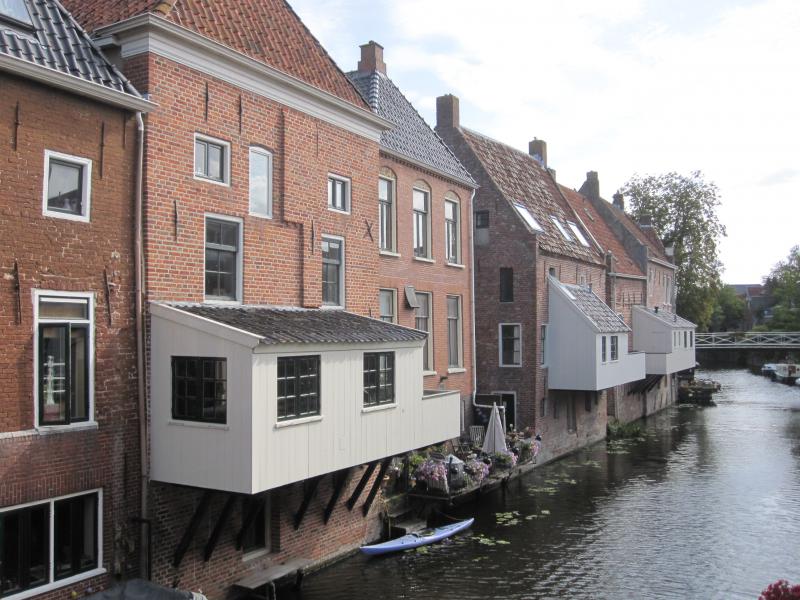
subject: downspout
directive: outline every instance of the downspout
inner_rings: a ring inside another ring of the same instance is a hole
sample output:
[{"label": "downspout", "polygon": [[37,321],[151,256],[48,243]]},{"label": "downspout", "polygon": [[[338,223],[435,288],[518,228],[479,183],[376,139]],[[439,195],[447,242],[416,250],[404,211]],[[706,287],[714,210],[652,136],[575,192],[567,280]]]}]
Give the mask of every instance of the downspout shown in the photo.
[{"label": "downspout", "polygon": [[145,293],[143,267],[143,170],[145,126],[141,112],[136,112],[138,142],[135,187],[135,247],[134,258],[135,280],[135,308],[136,330],[138,407],[140,458],[141,479],[140,484],[140,542],[139,571],[140,577],[149,576],[150,569],[149,558],[150,548],[145,548],[145,540],[148,540],[150,535],[148,518],[148,480],[149,476],[147,444],[147,431],[145,359],[143,298]]}]

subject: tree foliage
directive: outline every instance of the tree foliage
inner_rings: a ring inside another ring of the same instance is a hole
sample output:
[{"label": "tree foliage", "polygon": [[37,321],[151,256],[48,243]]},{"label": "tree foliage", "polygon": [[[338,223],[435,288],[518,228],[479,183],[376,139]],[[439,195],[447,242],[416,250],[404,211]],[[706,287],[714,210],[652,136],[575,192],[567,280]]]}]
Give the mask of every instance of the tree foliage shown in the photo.
[{"label": "tree foliage", "polygon": [[718,218],[717,209],[720,204],[718,189],[714,183],[705,181],[700,171],[693,171],[688,176],[673,172],[659,175],[635,176],[624,185],[623,193],[630,197],[631,211],[636,218],[649,214],[656,233],[668,248],[671,244],[674,248],[674,259],[677,267],[676,280],[677,291],[676,310],[683,316],[695,322],[702,331],[708,328],[714,307],[714,302],[721,284],[720,276],[722,267],[719,257],[718,243],[726,234],[725,228]]},{"label": "tree foliage", "polygon": [[765,280],[765,286],[769,295],[773,296],[775,304],[772,309],[773,316],[768,325],[771,330],[782,331],[800,331],[800,246],[794,246],[786,259],[777,263]]},{"label": "tree foliage", "polygon": [[720,288],[716,297],[709,327],[709,331],[731,331],[743,329],[747,308],[746,302],[741,297],[737,296],[734,289],[730,286],[725,285]]}]

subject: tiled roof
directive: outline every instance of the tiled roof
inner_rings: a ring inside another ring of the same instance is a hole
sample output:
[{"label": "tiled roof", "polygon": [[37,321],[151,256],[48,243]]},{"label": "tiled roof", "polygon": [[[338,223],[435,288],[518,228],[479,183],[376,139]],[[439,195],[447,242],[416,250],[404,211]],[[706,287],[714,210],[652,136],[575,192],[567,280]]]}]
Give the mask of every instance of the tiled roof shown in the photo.
[{"label": "tiled roof", "polygon": [[377,71],[368,72],[354,71],[346,74],[375,113],[392,123],[394,127],[381,135],[380,145],[389,151],[409,158],[416,162],[430,166],[435,170],[469,184],[474,185],[473,179],[457,158],[425,121],[393,82],[384,74]]},{"label": "tiled roof", "polygon": [[62,0],[84,26],[91,30],[145,13],[159,16],[218,42],[360,107],[367,108],[364,101],[322,46],[306,27],[286,1],[279,0]]},{"label": "tiled roof", "polygon": [[32,29],[9,25],[0,19],[0,53],[66,74],[120,92],[140,98],[139,94],[121,73],[108,62],[86,33],[56,0],[25,0],[31,17]]},{"label": "tiled roof", "polygon": [[541,164],[529,155],[507,145],[462,127],[460,131],[487,173],[498,189],[509,202],[522,204],[530,211],[544,230],[538,236],[540,247],[547,251],[590,262],[603,263],[597,252],[578,243],[565,240],[551,219],[551,215],[559,218],[562,223],[571,218],[569,206],[559,191],[554,180]]},{"label": "tiled roof", "polygon": [[642,306],[636,306],[635,309],[645,311],[664,324],[674,328],[695,328],[696,324],[673,313],[660,309],[658,311]]},{"label": "tiled roof", "polygon": [[550,284],[558,286],[565,291],[568,298],[596,327],[600,333],[621,332],[631,331],[624,320],[599,298],[589,287],[585,286],[566,284],[550,277]]},{"label": "tiled roof", "polygon": [[578,192],[562,185],[560,188],[564,196],[572,208],[578,215],[584,225],[604,251],[611,251],[617,261],[616,271],[623,274],[641,276],[645,275],[625,249],[620,241],[603,218],[594,208],[590,200]]},{"label": "tiled roof", "polygon": [[424,340],[427,333],[340,310],[308,309],[290,307],[240,306],[230,306],[198,304],[176,304],[169,305],[180,310],[260,336],[263,344],[303,344],[400,342]]},{"label": "tiled roof", "polygon": [[642,228],[630,215],[613,204],[609,203],[611,209],[626,229],[643,244],[648,247],[651,256],[663,261],[670,262],[666,254],[663,244],[656,234],[654,229],[650,228]]}]

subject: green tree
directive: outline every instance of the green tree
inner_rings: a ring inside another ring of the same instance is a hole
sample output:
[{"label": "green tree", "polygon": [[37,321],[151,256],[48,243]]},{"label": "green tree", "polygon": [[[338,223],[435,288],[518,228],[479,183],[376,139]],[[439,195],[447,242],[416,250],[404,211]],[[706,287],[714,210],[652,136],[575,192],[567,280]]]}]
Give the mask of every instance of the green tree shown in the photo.
[{"label": "green tree", "polygon": [[765,285],[769,294],[773,296],[775,304],[772,309],[773,317],[768,323],[770,330],[783,331],[800,331],[800,246],[794,246],[786,259],[777,263],[765,280]]},{"label": "green tree", "polygon": [[716,297],[709,327],[709,331],[730,331],[743,329],[744,325],[744,319],[747,309],[746,303],[741,297],[737,296],[734,289],[730,286],[725,285],[720,288]]},{"label": "green tree", "polygon": [[720,277],[722,265],[719,259],[718,243],[726,234],[725,228],[718,218],[717,209],[720,204],[718,189],[714,183],[705,181],[700,171],[694,171],[687,176],[674,172],[658,175],[634,176],[625,185],[622,192],[630,197],[632,214],[637,218],[647,214],[651,217],[654,229],[665,245],[674,247],[674,259],[677,267],[676,280],[677,291],[676,310],[683,316],[695,322],[701,330],[707,330],[714,308],[714,302],[721,285]]}]

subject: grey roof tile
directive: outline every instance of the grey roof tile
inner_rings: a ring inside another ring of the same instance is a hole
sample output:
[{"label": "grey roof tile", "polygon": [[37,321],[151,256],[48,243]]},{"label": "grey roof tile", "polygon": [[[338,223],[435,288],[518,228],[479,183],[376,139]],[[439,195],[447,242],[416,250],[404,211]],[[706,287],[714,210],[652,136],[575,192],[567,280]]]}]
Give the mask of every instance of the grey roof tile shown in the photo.
[{"label": "grey roof tile", "polygon": [[385,342],[403,342],[425,340],[427,333],[340,310],[312,309],[247,305],[233,306],[198,304],[170,303],[168,306],[260,336],[264,344],[376,343]]},{"label": "grey roof tile", "polygon": [[647,312],[661,322],[673,328],[695,328],[696,324],[674,313],[659,309],[658,311],[642,306],[637,306],[637,309],[646,311]]},{"label": "grey roof tile", "polygon": [[395,126],[381,135],[380,145],[389,151],[430,167],[457,180],[474,186],[475,182],[469,173],[448,147],[426,122],[393,82],[385,75],[377,71],[367,72],[354,71],[346,74],[376,114],[390,121]]},{"label": "grey roof tile", "polygon": [[566,284],[550,278],[551,285],[557,285],[567,292],[569,299],[582,313],[588,317],[601,333],[626,332],[631,330],[621,317],[606,304],[587,286]]}]

